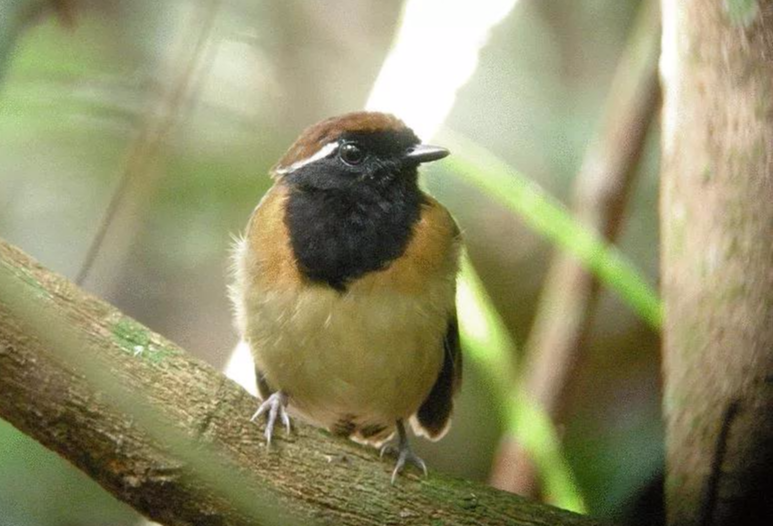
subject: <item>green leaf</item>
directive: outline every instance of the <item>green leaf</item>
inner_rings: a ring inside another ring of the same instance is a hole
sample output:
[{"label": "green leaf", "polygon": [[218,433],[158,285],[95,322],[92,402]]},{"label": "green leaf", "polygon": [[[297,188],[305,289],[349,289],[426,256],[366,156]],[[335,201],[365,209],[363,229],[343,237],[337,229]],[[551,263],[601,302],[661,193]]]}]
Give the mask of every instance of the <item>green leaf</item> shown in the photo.
[{"label": "green leaf", "polygon": [[658,295],[632,263],[626,259],[618,249],[604,240],[596,233],[577,221],[563,205],[544,191],[540,186],[520,173],[494,154],[470,139],[445,132],[442,140],[455,152],[445,163],[454,173],[518,215],[533,229],[571,254],[586,268],[597,276],[600,281],[614,292],[630,307],[653,328],[659,330],[662,324],[662,308]]},{"label": "green leaf", "polygon": [[466,254],[462,257],[462,270],[458,285],[457,303],[460,325],[460,336],[465,355],[479,367],[492,382],[496,404],[507,433],[517,438],[519,442],[528,452],[537,465],[549,501],[556,506],[580,513],[586,513],[586,506],[570,466],[564,456],[560,440],[549,417],[516,388],[516,346],[502,319],[496,310],[472,264]]}]

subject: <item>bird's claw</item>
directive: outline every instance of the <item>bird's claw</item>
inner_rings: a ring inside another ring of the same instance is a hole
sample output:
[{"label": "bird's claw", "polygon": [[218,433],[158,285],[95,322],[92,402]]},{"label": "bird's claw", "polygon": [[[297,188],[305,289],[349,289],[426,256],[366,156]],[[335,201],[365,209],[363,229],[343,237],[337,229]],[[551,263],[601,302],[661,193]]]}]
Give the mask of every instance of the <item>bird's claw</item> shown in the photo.
[{"label": "bird's claw", "polygon": [[396,454],[398,458],[391,477],[391,484],[394,485],[398,476],[403,470],[406,464],[412,464],[421,470],[426,478],[428,471],[425,462],[413,452],[409,444],[406,432],[402,421],[398,421],[397,427],[398,431],[398,442],[397,446],[391,443],[387,443],[380,448],[380,457],[387,453]]},{"label": "bird's claw", "polygon": [[428,471],[425,462],[412,451],[407,445],[400,449],[397,462],[391,476],[391,484],[394,485],[396,481],[398,474],[401,473],[407,463],[412,464],[421,470],[424,476],[428,477]]},{"label": "bird's claw", "polygon": [[261,404],[253,415],[250,420],[254,421],[264,414],[266,414],[267,418],[266,426],[264,434],[266,439],[267,445],[270,446],[272,441],[274,426],[278,416],[288,433],[291,433],[291,421],[287,409],[288,397],[280,391],[272,394],[264,401]]}]

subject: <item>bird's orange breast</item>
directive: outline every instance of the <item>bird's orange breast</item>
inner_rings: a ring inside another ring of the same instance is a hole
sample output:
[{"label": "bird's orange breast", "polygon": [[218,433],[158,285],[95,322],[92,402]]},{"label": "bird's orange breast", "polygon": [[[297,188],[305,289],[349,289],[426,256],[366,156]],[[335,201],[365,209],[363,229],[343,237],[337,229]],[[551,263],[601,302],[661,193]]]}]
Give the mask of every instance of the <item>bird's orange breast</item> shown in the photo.
[{"label": "bird's orange breast", "polygon": [[[448,211],[433,198],[425,196],[419,219],[413,227],[411,237],[403,254],[390,262],[382,269],[368,273],[350,283],[348,291],[371,291],[386,290],[408,294],[421,293],[429,281],[440,279],[455,279],[460,241],[458,228]],[[327,286],[312,282],[303,275],[293,251],[288,228],[285,221],[285,212],[289,191],[285,185],[278,184],[270,189],[256,209],[248,225],[245,241],[246,276],[251,283],[263,290],[292,288],[308,286]]]},{"label": "bird's orange breast", "polygon": [[243,254],[247,285],[254,284],[263,287],[291,288],[299,286],[305,281],[298,267],[290,242],[289,231],[284,220],[288,189],[282,185],[275,185],[267,193],[256,208],[248,224],[244,241],[245,245]]}]

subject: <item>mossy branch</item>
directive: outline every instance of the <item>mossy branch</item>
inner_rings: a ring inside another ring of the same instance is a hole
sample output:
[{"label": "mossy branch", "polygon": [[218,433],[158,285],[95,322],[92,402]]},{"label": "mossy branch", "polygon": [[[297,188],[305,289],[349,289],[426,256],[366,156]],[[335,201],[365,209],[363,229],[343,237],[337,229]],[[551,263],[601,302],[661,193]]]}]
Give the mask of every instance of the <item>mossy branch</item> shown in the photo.
[{"label": "mossy branch", "polygon": [[270,452],[265,449],[261,426],[248,421],[257,401],[226,377],[104,302],[90,296],[65,279],[41,267],[21,251],[0,240],[0,416],[76,465],[119,499],[156,521],[171,525],[311,524],[363,525],[404,524],[497,524],[589,525],[597,522],[471,482],[432,474],[428,479],[409,473],[393,487],[388,483],[392,466],[373,451],[301,424],[288,436],[280,434]]}]

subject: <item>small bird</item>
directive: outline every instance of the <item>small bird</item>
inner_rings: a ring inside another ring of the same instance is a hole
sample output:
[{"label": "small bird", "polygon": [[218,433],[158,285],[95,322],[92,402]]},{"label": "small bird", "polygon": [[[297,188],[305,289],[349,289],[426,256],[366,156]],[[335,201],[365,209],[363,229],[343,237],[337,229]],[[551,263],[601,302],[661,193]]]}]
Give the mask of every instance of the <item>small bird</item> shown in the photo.
[{"label": "small bird", "polygon": [[253,212],[242,239],[237,244],[234,259],[235,278],[231,288],[237,327],[254,358],[261,405],[253,418],[267,414],[265,437],[270,445],[277,417],[290,432],[290,413],[330,432],[379,447],[398,433],[397,460],[391,483],[409,462],[426,472],[425,463],[410,450],[405,425],[409,420],[415,433],[436,440],[444,435],[450,424],[454,396],[461,386],[462,366],[455,306],[456,279],[461,242],[459,229],[447,210],[418,187],[418,164],[439,160],[450,154],[447,149],[423,144],[401,120],[387,113],[354,112],[324,120],[306,129],[271,171],[274,183]]}]

